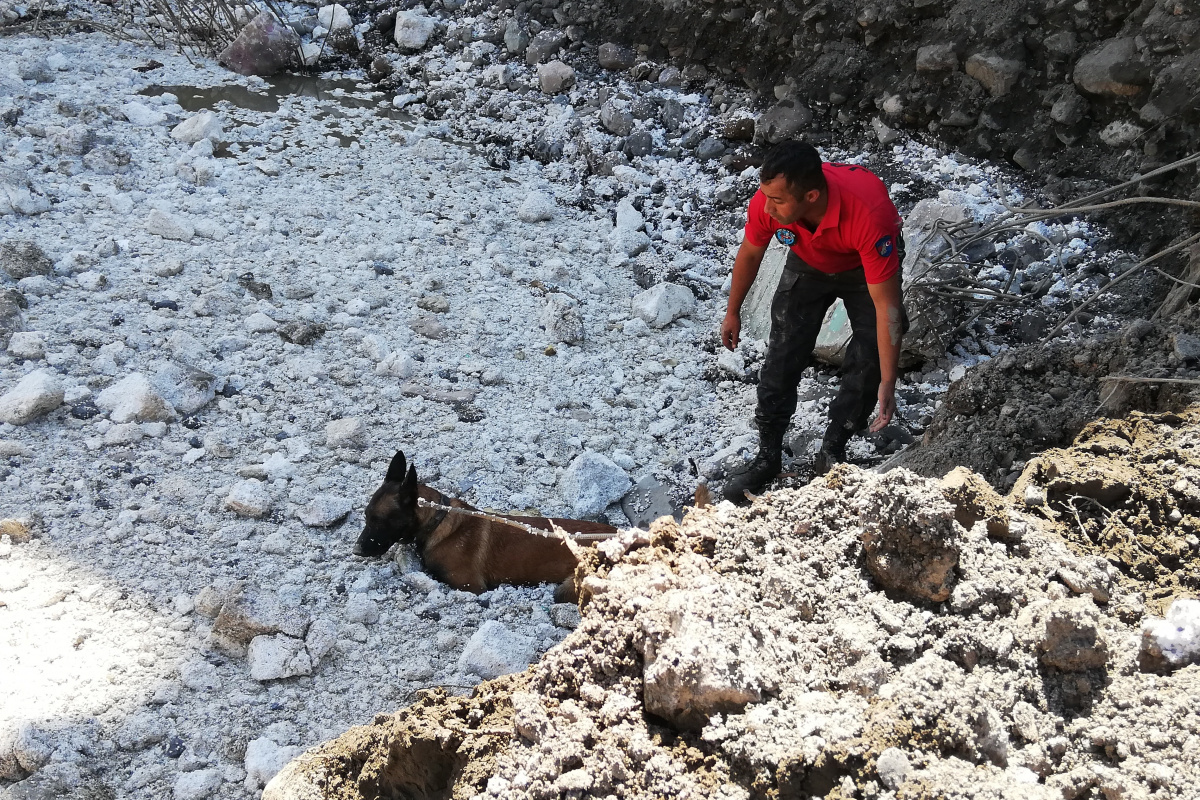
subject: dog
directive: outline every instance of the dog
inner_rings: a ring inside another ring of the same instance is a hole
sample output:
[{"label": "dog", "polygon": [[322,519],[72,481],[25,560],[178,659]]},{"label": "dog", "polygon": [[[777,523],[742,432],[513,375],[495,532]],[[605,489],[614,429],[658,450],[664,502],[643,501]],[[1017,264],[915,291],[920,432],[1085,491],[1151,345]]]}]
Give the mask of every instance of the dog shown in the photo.
[{"label": "dog", "polygon": [[456,589],[479,594],[503,584],[559,583],[554,598],[560,602],[575,602],[574,574],[578,561],[570,543],[555,530],[594,540],[613,536],[618,529],[601,523],[567,519],[488,514],[418,482],[415,466],[408,465],[403,452],[396,453],[389,466],[383,483],[367,503],[365,528],[353,548],[355,556],[381,556],[396,542],[414,543],[427,573]]}]

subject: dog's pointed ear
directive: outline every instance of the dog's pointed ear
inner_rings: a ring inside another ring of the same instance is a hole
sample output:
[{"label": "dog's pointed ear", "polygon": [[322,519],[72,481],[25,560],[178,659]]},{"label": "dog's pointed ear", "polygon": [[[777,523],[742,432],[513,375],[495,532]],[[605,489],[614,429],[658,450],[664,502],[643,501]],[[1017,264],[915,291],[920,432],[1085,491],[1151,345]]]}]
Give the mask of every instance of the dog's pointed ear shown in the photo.
[{"label": "dog's pointed ear", "polygon": [[418,494],[418,487],[417,474],[414,466],[410,466],[405,477],[401,490],[403,496],[409,496],[416,498]]},{"label": "dog's pointed ear", "polygon": [[406,475],[407,465],[403,451],[397,451],[390,463],[385,478],[385,482],[393,482],[400,483],[405,479]]}]

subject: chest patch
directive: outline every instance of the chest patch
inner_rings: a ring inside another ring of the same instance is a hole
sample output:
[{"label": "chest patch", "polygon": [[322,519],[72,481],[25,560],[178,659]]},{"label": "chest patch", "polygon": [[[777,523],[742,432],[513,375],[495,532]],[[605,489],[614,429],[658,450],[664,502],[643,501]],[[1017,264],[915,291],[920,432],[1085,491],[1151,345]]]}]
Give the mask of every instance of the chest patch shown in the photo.
[{"label": "chest patch", "polygon": [[883,237],[876,242],[874,246],[879,256],[885,258],[891,255],[894,249],[893,237],[889,235]]},{"label": "chest patch", "polygon": [[796,239],[796,234],[792,231],[785,228],[777,229],[775,236],[779,242],[789,247],[795,243]]}]

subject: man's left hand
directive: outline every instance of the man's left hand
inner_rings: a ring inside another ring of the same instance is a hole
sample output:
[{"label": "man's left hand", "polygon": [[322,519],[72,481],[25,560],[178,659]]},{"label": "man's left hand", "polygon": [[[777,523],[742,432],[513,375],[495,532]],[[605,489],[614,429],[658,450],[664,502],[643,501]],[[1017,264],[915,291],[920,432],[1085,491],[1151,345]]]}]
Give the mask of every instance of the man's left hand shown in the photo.
[{"label": "man's left hand", "polygon": [[879,414],[871,424],[868,430],[872,433],[878,432],[887,426],[891,421],[896,409],[895,392],[895,387],[885,382],[880,384],[878,395]]}]

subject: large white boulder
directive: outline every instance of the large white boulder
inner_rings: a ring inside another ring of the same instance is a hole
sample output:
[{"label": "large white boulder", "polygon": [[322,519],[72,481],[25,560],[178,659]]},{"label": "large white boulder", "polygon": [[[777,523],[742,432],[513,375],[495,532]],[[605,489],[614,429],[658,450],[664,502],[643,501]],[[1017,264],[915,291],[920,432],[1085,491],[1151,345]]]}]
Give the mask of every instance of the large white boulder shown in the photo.
[{"label": "large white boulder", "polygon": [[679,318],[688,315],[695,309],[696,301],[692,291],[685,286],[669,283],[660,283],[635,296],[632,302],[633,313],[654,328],[662,328]]},{"label": "large white boulder", "polygon": [[590,517],[598,515],[609,505],[621,499],[633,483],[625,470],[603,455],[589,450],[575,458],[563,473],[560,483],[560,492],[565,501],[570,505],[577,516]]},{"label": "large white boulder", "polygon": [[38,370],[27,375],[19,381],[15,387],[0,397],[0,421],[14,425],[24,425],[53,410],[63,403],[65,392],[64,387],[55,374],[47,370]]}]

